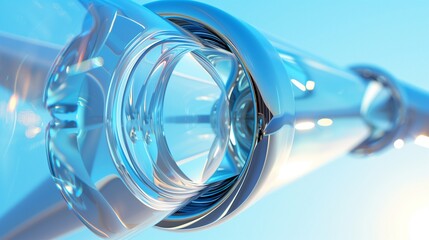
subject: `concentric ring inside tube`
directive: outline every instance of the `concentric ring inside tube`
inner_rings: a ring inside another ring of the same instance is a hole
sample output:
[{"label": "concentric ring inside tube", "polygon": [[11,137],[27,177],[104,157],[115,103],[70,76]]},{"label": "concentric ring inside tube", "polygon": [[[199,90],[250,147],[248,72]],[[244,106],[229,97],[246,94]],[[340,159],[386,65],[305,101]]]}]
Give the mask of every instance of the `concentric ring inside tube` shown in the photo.
[{"label": "concentric ring inside tube", "polygon": [[[245,81],[236,80],[244,84],[245,88],[232,87],[230,92],[239,91],[230,96],[230,107],[235,105],[235,110],[242,109],[240,114],[235,114],[231,109],[231,131],[230,142],[236,143],[234,148],[230,143],[228,156],[234,156],[242,160],[243,166],[237,174],[228,178],[221,178],[206,187],[202,194],[175,213],[157,224],[158,227],[169,229],[193,229],[211,226],[231,217],[247,207],[269,189],[270,181],[274,180],[278,167],[289,156],[294,133],[294,102],[292,88],[286,70],[278,53],[265,37],[248,25],[241,22],[223,11],[201,3],[189,1],[163,1],[144,5],[149,9],[177,25],[206,44],[227,50],[234,54],[239,62]],[[265,128],[271,123],[272,119],[277,119],[275,131],[265,135]],[[242,119],[244,124],[235,124],[236,119]],[[249,132],[253,132],[252,138],[246,138]],[[237,133],[244,133],[241,138]],[[247,93],[251,97],[244,97]]]}]

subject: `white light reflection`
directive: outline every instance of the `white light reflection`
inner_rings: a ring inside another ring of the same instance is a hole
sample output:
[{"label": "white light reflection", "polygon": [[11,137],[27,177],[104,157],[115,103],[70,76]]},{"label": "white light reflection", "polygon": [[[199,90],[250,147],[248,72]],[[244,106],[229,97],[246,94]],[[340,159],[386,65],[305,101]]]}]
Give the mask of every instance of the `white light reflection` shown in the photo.
[{"label": "white light reflection", "polygon": [[299,131],[304,131],[313,129],[315,127],[315,123],[312,121],[304,121],[300,122],[297,122],[295,125],[295,129]]},{"label": "white light reflection", "polygon": [[7,111],[10,112],[14,112],[16,108],[18,101],[18,96],[17,94],[13,94],[10,98],[8,102]]},{"label": "white light reflection", "polygon": [[304,92],[306,91],[306,86],[297,80],[295,79],[291,79],[291,83],[294,85],[300,90]]},{"label": "white light reflection", "polygon": [[90,70],[101,67],[104,63],[104,59],[101,57],[96,57],[78,63],[71,66],[67,66],[66,69],[66,73],[71,74],[69,75],[74,75],[90,71]]},{"label": "white light reflection", "polygon": [[315,82],[310,80],[308,81],[307,81],[305,86],[308,91],[313,91],[315,88]]},{"label": "white light reflection", "polygon": [[39,127],[30,127],[32,128],[28,128],[25,132],[25,136],[30,139],[35,137],[41,132],[41,128]]},{"label": "white light reflection", "polygon": [[190,80],[198,82],[215,86],[217,86],[217,84],[213,81],[212,81],[205,79],[197,77],[191,76],[193,75],[188,75],[188,74],[176,71],[172,71],[174,72],[172,74],[178,77],[181,77],[187,79],[185,80]]},{"label": "white light reflection", "polygon": [[326,127],[331,126],[333,124],[333,120],[329,118],[322,118],[318,120],[317,123],[319,126]]},{"label": "white light reflection", "polygon": [[198,153],[186,158],[181,159],[177,161],[176,162],[177,166],[180,166],[187,163],[208,155],[209,153],[209,151],[203,151],[205,152]]},{"label": "white light reflection", "polygon": [[296,64],[296,62],[294,58],[292,56],[281,53],[279,54],[282,59],[292,63],[295,64]]},{"label": "white light reflection", "polygon": [[297,161],[291,161],[284,165],[280,170],[280,172],[278,176],[280,182],[283,183],[288,183],[299,178],[303,176],[309,172],[314,168],[313,163],[312,161],[308,160],[301,160]]},{"label": "white light reflection", "polygon": [[423,147],[428,148],[429,148],[429,136],[423,135],[419,135],[415,140],[415,144],[416,144]]},{"label": "white light reflection", "polygon": [[398,140],[394,141],[394,148],[397,149],[402,149],[404,147],[405,143],[403,139],[396,139]]},{"label": "white light reflection", "polygon": [[409,239],[412,240],[425,240],[429,239],[429,226],[428,228],[429,220],[429,207],[425,207],[427,208],[420,209],[414,213],[409,223]]},{"label": "white light reflection", "polygon": [[211,95],[207,96],[197,96],[195,99],[195,100],[200,101],[215,101],[216,99],[216,97],[214,96],[210,96]]},{"label": "white light reflection", "polygon": [[361,110],[362,112],[367,113],[374,102],[374,100],[380,93],[383,88],[383,85],[379,82],[375,81],[371,81],[368,85],[368,86],[365,92],[363,100],[362,99]]},{"label": "white light reflection", "polygon": [[237,145],[236,144],[235,134],[234,131],[230,131],[230,140],[233,146]]}]

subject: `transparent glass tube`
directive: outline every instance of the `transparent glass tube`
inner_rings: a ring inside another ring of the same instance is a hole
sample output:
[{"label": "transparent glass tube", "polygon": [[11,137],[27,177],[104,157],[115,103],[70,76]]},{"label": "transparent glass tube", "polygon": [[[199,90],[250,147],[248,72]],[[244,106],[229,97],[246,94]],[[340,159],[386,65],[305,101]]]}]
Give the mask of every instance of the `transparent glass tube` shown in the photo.
[{"label": "transparent glass tube", "polygon": [[349,69],[341,69],[307,53],[292,47],[274,37],[268,36],[280,55],[288,72],[288,78],[292,83],[295,100],[295,134],[292,150],[288,160],[284,162],[274,186],[274,189],[285,185],[303,176],[329,162],[347,154],[365,156],[394,146],[398,141],[415,141],[428,135],[429,129],[427,122],[429,114],[429,107],[421,105],[429,100],[428,93],[397,80],[386,72],[371,66],[356,66]]},{"label": "transparent glass tube", "polygon": [[295,134],[291,155],[281,168],[277,185],[282,186],[318,168],[324,164],[350,152],[371,135],[372,130],[365,118],[365,113],[362,112],[362,103],[366,95],[369,82],[364,81],[355,74],[328,64],[301,51],[288,47],[283,43],[275,43],[287,70],[294,90],[296,111]]},{"label": "transparent glass tube", "polygon": [[[282,79],[286,82],[291,82],[294,97],[295,117],[294,128],[295,134],[290,155],[283,161],[279,161],[265,188],[276,188],[290,182],[332,160],[349,153],[364,155],[373,153],[392,146],[397,141],[421,139],[428,134],[428,126],[425,122],[428,118],[428,109],[420,104],[427,101],[428,94],[397,80],[385,72],[370,66],[357,66],[350,69],[344,69],[331,65],[320,59],[300,50],[294,48],[272,36],[266,36],[275,48],[276,52],[280,57],[287,72]],[[197,3],[188,4],[169,1],[165,3],[153,3],[146,5],[153,11],[198,35],[204,29],[215,29],[213,35],[219,31],[221,36],[227,44],[230,40],[236,45],[244,46],[241,50],[251,45],[240,41],[240,37],[228,31],[231,19],[226,19],[220,23],[210,21],[215,16],[220,19],[221,14],[214,10]],[[253,59],[255,66],[262,63],[257,59]],[[189,4],[200,11],[189,10]]]},{"label": "transparent glass tube", "polygon": [[[143,7],[128,2],[100,1],[71,1],[30,2],[41,14],[54,8],[54,21],[27,13],[28,21],[39,21],[37,32],[24,22],[13,29],[5,25],[0,36],[0,127],[5,137],[0,140],[0,152],[3,162],[0,185],[7,200],[0,210],[0,238],[28,237],[53,238],[81,226],[81,222],[102,237],[120,237],[158,223],[162,227],[176,229],[199,227],[212,224],[242,205],[248,205],[271,190],[293,181],[337,157],[349,153],[368,154],[389,146],[395,139],[416,138],[424,139],[429,133],[427,122],[429,109],[421,104],[429,95],[401,83],[393,82],[390,76],[376,69],[361,67],[345,71],[269,37],[275,50],[264,59],[246,59],[252,54],[239,50],[250,49],[257,51],[248,39],[235,42],[243,32],[229,30],[236,22],[222,25],[224,32],[219,31],[208,19],[193,17],[192,12],[200,6],[196,3],[160,3],[149,6],[157,15]],[[259,170],[264,173],[249,180],[260,189],[239,188],[246,173]],[[276,79],[270,79],[267,65],[277,60],[281,63]],[[223,204],[229,205],[215,217],[207,215]],[[237,191],[237,201],[229,204],[225,199]],[[14,9],[18,8],[13,3],[1,9]],[[164,15],[162,6],[173,9]],[[79,220],[69,213],[68,208],[74,210]],[[61,197],[54,183],[60,190],[67,203]],[[270,52],[271,47],[259,39]],[[251,72],[254,66],[262,71]],[[49,179],[49,169],[55,180]],[[62,227],[51,227],[55,222]],[[285,101],[293,96],[294,102]]]},{"label": "transparent glass tube", "polygon": [[[12,162],[16,156],[27,156],[27,152],[19,152],[17,148],[27,140],[34,141],[38,138],[37,158],[41,161],[47,159],[42,155],[47,147],[50,171],[68,206],[62,203],[49,180],[40,180],[39,184],[29,189],[20,202],[13,200],[2,212],[1,236],[8,238],[32,237],[50,238],[71,230],[80,224],[67,214],[67,207],[73,209],[83,223],[97,234],[104,237],[121,236],[158,222],[200,194],[206,186],[238,175],[243,165],[232,164],[232,161],[244,161],[247,153],[241,151],[238,156],[230,148],[238,148],[244,141],[231,145],[228,139],[236,133],[230,131],[230,105],[235,103],[234,92],[246,91],[250,86],[232,54],[212,46],[206,46],[146,9],[131,3],[123,3],[119,6],[109,1],[81,1],[81,10],[88,13],[79,21],[84,27],[64,48],[10,35],[1,35],[3,65],[1,86],[6,93],[1,102],[7,105],[6,113],[1,117],[3,129],[13,128],[9,137],[16,140],[8,144],[4,150],[6,162]],[[70,4],[51,2],[37,7],[43,8],[52,6],[65,11]],[[14,131],[15,124],[22,124],[27,127],[25,135]],[[50,231],[52,221],[62,222],[63,227]],[[24,114],[21,105],[31,105],[22,118],[15,116]],[[44,25],[46,32],[54,32],[56,27]],[[21,211],[28,205],[32,206],[31,211]],[[11,196],[17,190],[11,188]],[[46,140],[43,133],[46,127]]]}]

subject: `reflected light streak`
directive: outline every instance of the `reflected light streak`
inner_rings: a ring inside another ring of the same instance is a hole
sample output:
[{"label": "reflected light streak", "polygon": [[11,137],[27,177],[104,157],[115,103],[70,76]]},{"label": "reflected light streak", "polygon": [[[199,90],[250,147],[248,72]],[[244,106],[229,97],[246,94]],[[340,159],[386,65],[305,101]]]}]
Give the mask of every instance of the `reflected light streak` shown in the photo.
[{"label": "reflected light streak", "polygon": [[236,145],[236,141],[234,131],[230,131],[230,140],[233,146],[234,145],[235,146]]},{"label": "reflected light streak", "polygon": [[310,80],[308,81],[307,81],[305,86],[308,91],[311,91],[315,89],[315,82]]},{"label": "reflected light streak", "polygon": [[395,149],[402,149],[404,147],[405,143],[403,139],[396,139],[398,140],[394,141],[394,145],[393,143]]},{"label": "reflected light streak", "polygon": [[41,132],[41,128],[39,127],[30,127],[32,128],[28,128],[25,133],[25,136],[30,139],[35,137]]},{"label": "reflected light streak", "polygon": [[292,63],[296,63],[295,60],[292,56],[282,53],[279,54],[282,59]]},{"label": "reflected light streak", "polygon": [[371,81],[368,85],[361,105],[361,111],[364,113],[368,112],[368,111],[370,107],[373,103],[374,101],[380,93],[383,88],[383,85],[380,83],[375,81]]},{"label": "reflected light streak", "polygon": [[195,100],[200,101],[213,101],[217,99],[213,96],[199,96],[195,98]]},{"label": "reflected light streak", "polygon": [[10,98],[8,103],[7,110],[9,112],[14,112],[16,108],[18,102],[18,98],[17,94],[13,94]]},{"label": "reflected light streak", "polygon": [[217,84],[215,82],[204,79],[197,77],[192,76],[185,73],[179,72],[174,70],[172,74],[178,77],[185,78],[185,79],[198,82],[215,86],[217,86]]},{"label": "reflected light streak", "polygon": [[419,135],[415,140],[415,144],[416,144],[423,147],[428,148],[429,148],[429,136],[423,135]]},{"label": "reflected light streak", "polygon": [[67,74],[74,75],[90,71],[91,70],[97,68],[102,67],[104,63],[104,59],[101,57],[96,57],[78,63],[70,66],[67,66],[66,71]]},{"label": "reflected light streak", "polygon": [[291,83],[294,85],[300,90],[304,92],[306,91],[306,86],[302,84],[302,83],[295,79],[291,79]]},{"label": "reflected light streak", "polygon": [[318,120],[317,123],[319,126],[326,127],[331,126],[333,124],[333,120],[329,118],[322,118]]},{"label": "reflected light streak", "polygon": [[[21,81],[21,85],[19,93],[20,97],[20,99],[25,99],[28,95],[32,81],[31,82],[32,74],[30,70],[23,68],[21,69],[20,67],[20,71],[17,74],[17,81],[19,80]],[[16,82],[15,85],[17,84]],[[33,74],[35,74],[34,72]]]},{"label": "reflected light streak", "polygon": [[205,151],[200,153],[194,154],[194,155],[187,158],[181,159],[177,161],[176,162],[177,166],[180,166],[187,163],[208,155],[209,153],[209,151]]},{"label": "reflected light streak", "polygon": [[295,129],[299,131],[304,131],[313,129],[315,127],[315,123],[312,121],[304,121],[300,122],[297,122],[295,125]]}]

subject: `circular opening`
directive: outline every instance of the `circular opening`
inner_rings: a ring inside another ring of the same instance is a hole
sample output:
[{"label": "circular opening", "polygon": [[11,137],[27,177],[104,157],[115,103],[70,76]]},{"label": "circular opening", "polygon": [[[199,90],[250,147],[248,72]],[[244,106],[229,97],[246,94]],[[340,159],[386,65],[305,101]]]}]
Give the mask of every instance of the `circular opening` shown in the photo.
[{"label": "circular opening", "polygon": [[[223,182],[230,182],[240,174],[245,166],[255,139],[256,118],[252,87],[246,73],[242,68],[235,55],[211,43],[196,44],[195,39],[179,38],[175,38],[158,42],[144,49],[134,64],[128,75],[124,75],[115,97],[118,103],[113,111],[118,123],[113,125],[122,155],[115,158],[117,167],[127,183],[138,195],[143,196],[143,201],[150,201],[150,205],[158,204],[157,208],[176,207],[192,198],[200,199],[217,191],[215,198],[219,198],[223,193],[219,188],[225,189]],[[203,205],[208,205],[206,200]]]},{"label": "circular opening", "polygon": [[[227,79],[225,83],[230,121],[230,128],[227,149],[219,166],[206,183],[207,185],[203,192],[196,198],[167,218],[173,220],[193,217],[198,216],[210,211],[230,190],[244,171],[246,167],[256,140],[257,132],[257,121],[255,95],[250,77],[243,67],[239,59],[234,55],[236,67],[233,71],[225,69],[225,61],[213,61],[213,55],[210,62],[216,67],[217,73]],[[228,52],[233,54],[231,50],[225,42],[215,34],[200,24],[190,20],[178,18],[170,18],[169,20],[190,33],[201,41],[204,46]]]},{"label": "circular opening", "polygon": [[[173,47],[169,50],[165,50],[166,45],[162,44],[153,48],[138,61],[129,79],[125,92],[123,104],[123,125],[127,127],[124,136],[128,147],[133,154],[134,165],[146,178],[164,188],[170,186],[188,188],[194,186],[201,186],[211,177],[218,167],[224,155],[229,138],[230,124],[228,101],[224,85],[229,79],[222,79],[208,60],[204,51],[187,45]],[[219,61],[228,61],[228,72],[236,66],[234,60],[228,53],[216,52]],[[160,55],[164,57],[155,60],[153,68],[149,72],[152,58]]]},{"label": "circular opening", "polygon": [[[164,144],[168,151],[161,154],[169,154],[186,178],[197,184],[203,184],[211,177],[218,167],[223,157],[229,138],[230,125],[229,104],[226,94],[224,83],[216,71],[205,60],[201,53],[196,51],[184,54],[173,70],[166,85],[163,95],[161,110],[160,129],[163,133],[161,144]],[[234,59],[227,59],[230,55],[225,55],[225,61]],[[234,63],[230,63],[229,69],[233,68]]]}]

